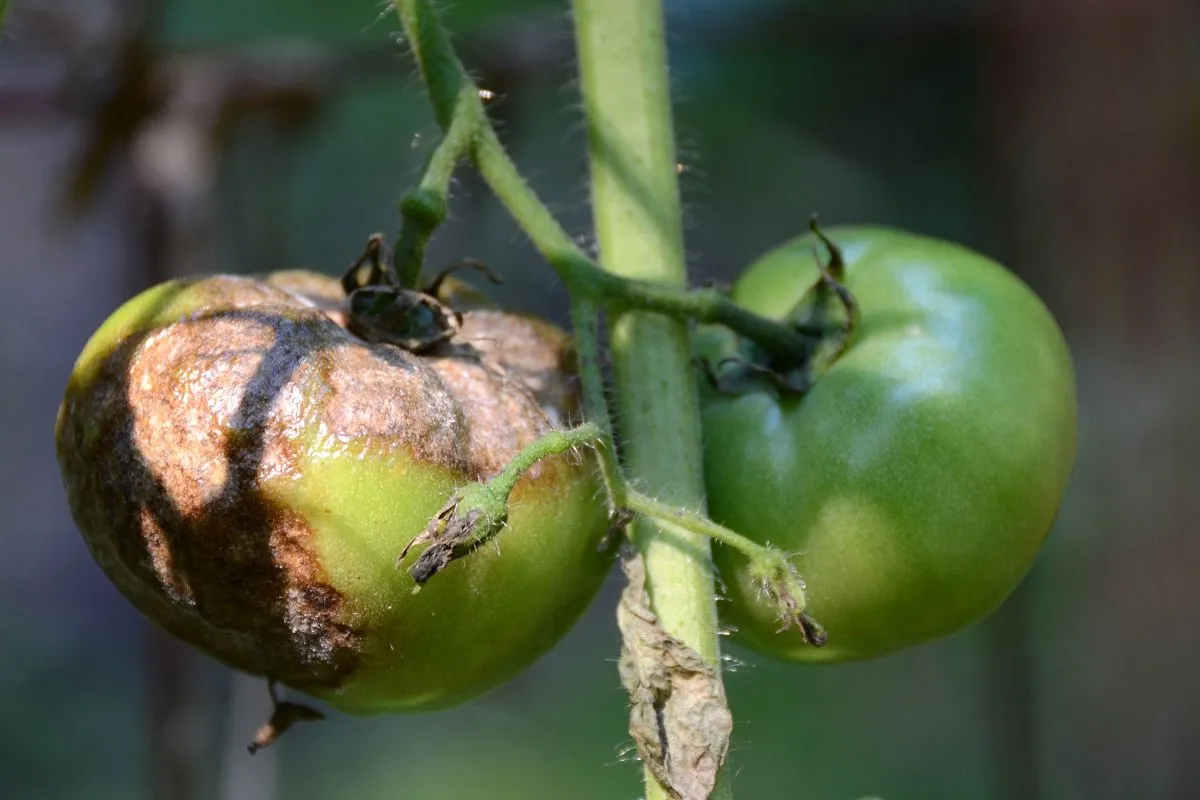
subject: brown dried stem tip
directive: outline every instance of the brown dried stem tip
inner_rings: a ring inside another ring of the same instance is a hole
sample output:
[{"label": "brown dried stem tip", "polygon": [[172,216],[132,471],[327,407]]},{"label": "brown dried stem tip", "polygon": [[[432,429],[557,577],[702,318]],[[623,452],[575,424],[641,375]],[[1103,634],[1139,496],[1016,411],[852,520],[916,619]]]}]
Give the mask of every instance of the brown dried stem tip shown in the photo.
[{"label": "brown dried stem tip", "polygon": [[270,718],[257,732],[254,739],[247,747],[249,753],[253,755],[258,751],[275,743],[289,729],[297,723],[309,721],[322,721],[326,716],[321,712],[308,706],[279,700],[276,681],[272,680],[267,683],[273,706],[273,712]]}]

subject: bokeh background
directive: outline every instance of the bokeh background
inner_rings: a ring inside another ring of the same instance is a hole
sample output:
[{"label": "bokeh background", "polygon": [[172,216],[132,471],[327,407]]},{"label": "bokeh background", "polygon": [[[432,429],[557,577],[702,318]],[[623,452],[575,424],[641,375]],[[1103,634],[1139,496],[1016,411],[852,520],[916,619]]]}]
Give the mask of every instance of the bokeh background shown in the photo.
[{"label": "bokeh background", "polygon": [[[789,668],[730,647],[728,688],[737,723],[731,769],[739,798],[1046,799],[1200,798],[1200,360],[1200,14],[1189,0],[853,0],[667,0],[688,242],[695,279],[728,279],[758,253],[799,231],[813,210],[828,223],[875,221],[959,240],[1011,264],[1058,316],[1075,354],[1082,411],[1079,462],[1055,531],[1034,572],[998,614],[965,634],[872,663],[838,668]],[[137,289],[175,274],[309,266],[339,274],[372,231],[396,229],[395,204],[437,137],[393,16],[380,0],[16,0],[0,44],[0,584],[0,798],[579,798],[637,798],[641,790],[616,673],[615,582],[562,645],[526,674],[471,704],[437,715],[328,721],[296,730],[252,760],[243,747],[267,713],[265,688],[172,644],[134,613],[94,566],[68,515],[51,445],[54,416],[72,361],[94,326]],[[471,0],[447,9],[466,62],[497,96],[491,112],[520,165],[571,232],[588,242],[589,210],[567,4],[561,0]],[[475,176],[461,174],[450,222],[433,244],[432,263],[482,257],[507,279],[494,293],[502,302],[562,319],[564,291]]]}]

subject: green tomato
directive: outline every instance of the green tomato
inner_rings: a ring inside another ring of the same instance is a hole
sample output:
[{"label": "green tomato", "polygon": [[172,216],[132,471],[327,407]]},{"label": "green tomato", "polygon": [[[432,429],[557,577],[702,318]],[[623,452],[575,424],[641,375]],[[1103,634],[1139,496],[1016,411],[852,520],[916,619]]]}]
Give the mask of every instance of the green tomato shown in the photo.
[{"label": "green tomato", "polygon": [[[1023,283],[995,262],[954,244],[885,229],[849,228],[828,232],[845,254],[844,281],[862,312],[850,344],[802,396],[765,385],[737,396],[702,388],[708,509],[715,520],[750,537],[790,551],[807,586],[808,611],[828,631],[827,645],[812,648],[797,630],[781,632],[776,611],[753,580],[744,556],[722,547],[715,554],[729,596],[722,611],[742,642],[762,653],[798,662],[834,662],[870,658],[958,631],[994,611],[1028,572],[1055,518],[1075,458],[1077,409],[1071,361],[1064,339],[1047,309]],[[776,320],[806,316],[804,298],[820,277],[814,258],[815,238],[804,235],[763,256],[737,281],[732,297],[742,306]],[[696,338],[701,354],[714,360],[740,347],[723,330],[706,329]]]},{"label": "green tomato", "polygon": [[357,714],[442,707],[481,693],[531,664],[568,630],[597,592],[610,566],[607,511],[591,457],[544,459],[525,475],[512,494],[507,527],[494,540],[452,563],[419,591],[397,556],[449,499],[456,487],[493,477],[519,449],[550,429],[553,418],[568,414],[570,343],[563,333],[541,321],[492,311],[468,312],[453,340],[422,357],[388,344],[366,342],[347,331],[338,283],[310,273],[282,273],[261,280],[227,276],[164,283],[127,302],[91,337],[70,378],[56,429],[57,451],[73,515],[100,567],[140,611],[170,632],[239,669],[268,676]]}]

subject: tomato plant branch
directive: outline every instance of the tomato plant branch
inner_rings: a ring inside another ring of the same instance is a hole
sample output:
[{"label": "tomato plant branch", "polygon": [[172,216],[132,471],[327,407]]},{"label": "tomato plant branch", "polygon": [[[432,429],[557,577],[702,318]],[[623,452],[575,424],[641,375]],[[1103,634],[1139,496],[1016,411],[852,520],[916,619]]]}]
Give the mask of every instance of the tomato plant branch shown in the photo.
[{"label": "tomato plant branch", "polygon": [[[427,533],[409,543],[399,558],[403,560],[413,545],[447,539],[447,530],[454,525],[454,518],[471,518],[474,525],[452,544],[457,551],[468,552],[499,533],[507,518],[509,498],[518,482],[539,460],[587,446],[595,450],[601,463],[606,485],[615,508],[650,518],[666,527],[709,539],[738,551],[751,562],[753,572],[760,576],[764,591],[776,596],[787,596],[786,607],[794,612],[794,617],[784,620],[788,626],[799,624],[806,630],[817,624],[803,613],[805,604],[804,584],[783,551],[756,542],[697,513],[658,501],[643,493],[630,489],[613,454],[613,436],[607,425],[607,405],[598,363],[579,369],[585,385],[585,407],[589,407],[588,416],[604,422],[587,422],[571,429],[550,431],[521,449],[505,467],[489,481],[473,483],[459,489],[435,519]],[[583,342],[595,335],[595,305],[585,298],[573,303],[574,317]],[[422,584],[436,573],[430,573],[417,582]]]},{"label": "tomato plant branch", "polygon": [[460,94],[454,113],[442,139],[430,157],[418,186],[401,198],[400,207],[402,221],[401,230],[393,252],[393,265],[401,287],[410,289],[416,288],[422,270],[427,243],[436,229],[446,219],[452,175],[459,162],[468,155],[475,139],[481,110],[468,94]]},{"label": "tomato plant branch", "polygon": [[786,628],[799,627],[810,641],[819,646],[825,641],[824,629],[805,611],[806,599],[803,581],[786,553],[778,548],[759,544],[747,537],[715,522],[704,515],[658,501],[642,493],[630,489],[615,456],[608,403],[601,370],[596,354],[600,351],[596,333],[598,310],[594,302],[583,294],[572,299],[572,319],[579,359],[578,369],[582,386],[585,416],[597,424],[599,431],[595,444],[604,474],[604,479],[614,509],[622,509],[648,517],[667,527],[705,537],[738,551],[748,560],[762,590],[776,601],[781,622]]},{"label": "tomato plant branch", "polygon": [[606,271],[584,253],[544,205],[519,172],[488,121],[479,91],[461,64],[430,0],[394,0],[409,44],[425,81],[437,123],[449,133],[461,119],[462,135],[471,137],[468,152],[485,181],[572,293],[584,293],[614,307],[633,307],[706,323],[721,324],[757,343],[768,353],[803,353],[808,340],[790,324],[770,320],[743,309],[716,289],[689,291],[686,287],[635,279],[636,267],[621,275]]},{"label": "tomato plant branch", "polygon": [[610,500],[612,513],[626,507],[627,486],[616,453],[610,413],[599,357],[601,351],[597,333],[598,309],[594,301],[583,294],[575,294],[572,299],[571,311],[585,416],[602,430],[597,450],[603,477]]},{"label": "tomato plant branch", "polygon": [[517,483],[537,462],[547,457],[558,455],[580,447],[593,447],[603,441],[605,434],[600,425],[593,422],[586,422],[578,426],[565,430],[550,431],[524,447],[499,473],[486,484],[491,492],[507,501]]},{"label": "tomato plant branch", "polygon": [[767,353],[789,354],[804,352],[808,342],[803,332],[786,323],[773,321],[742,308],[723,293],[711,288],[696,290],[638,279],[613,273],[604,270],[584,253],[548,210],[521,175],[489,125],[482,133],[474,152],[477,167],[485,180],[534,245],[572,292],[587,294],[615,308],[635,308],[704,323],[720,324],[755,342]]},{"label": "tomato plant branch", "polygon": [[475,90],[474,84],[461,64],[433,3],[429,0],[392,0],[401,20],[406,38],[428,91],[435,118],[442,130],[449,129],[453,117],[459,109],[458,100],[466,90]]}]

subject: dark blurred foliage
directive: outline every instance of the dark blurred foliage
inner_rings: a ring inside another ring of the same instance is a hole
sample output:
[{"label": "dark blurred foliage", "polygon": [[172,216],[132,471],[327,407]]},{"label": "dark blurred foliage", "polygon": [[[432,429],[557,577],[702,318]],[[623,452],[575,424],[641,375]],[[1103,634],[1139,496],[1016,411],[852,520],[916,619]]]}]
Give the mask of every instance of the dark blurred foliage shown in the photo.
[{"label": "dark blurred foliage", "polygon": [[[1200,639],[1195,622],[1200,603],[1200,427],[1194,423],[1200,368],[1200,18],[1188,0],[960,0],[920,3],[753,0],[678,0],[668,3],[688,241],[695,279],[728,279],[758,253],[799,231],[814,209],[829,223],[873,221],[956,239],[1004,259],[1043,296],[1062,322],[1077,360],[1082,409],[1079,465],[1058,525],[1037,568],[1000,613],[966,634],[866,665],[794,669],[730,648],[729,691],[735,714],[734,789],[743,798],[1187,798],[1200,796]],[[94,567],[67,513],[50,442],[54,415],[71,362],[92,329],[126,297],[151,282],[188,271],[258,271],[297,264],[340,272],[372,231],[396,228],[395,203],[437,136],[389,10],[378,0],[170,0],[150,7],[128,0],[16,0],[0,44],[0,268],[9,311],[0,316],[0,535],[0,797],[636,798],[640,771],[629,759],[610,590],[562,645],[527,674],[473,703],[439,715],[330,721],[293,730],[278,747],[250,759],[243,749],[266,714],[266,688],[173,645],[139,618]],[[452,4],[447,13],[469,65],[498,98],[491,108],[505,140],[539,192],[583,242],[589,227],[583,146],[565,2],[478,0]],[[475,177],[462,173],[450,222],[431,248],[433,264],[477,256],[505,276],[498,300],[562,319],[564,295],[559,284]]]}]

